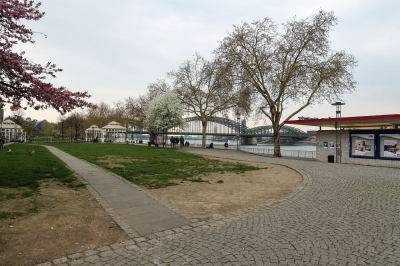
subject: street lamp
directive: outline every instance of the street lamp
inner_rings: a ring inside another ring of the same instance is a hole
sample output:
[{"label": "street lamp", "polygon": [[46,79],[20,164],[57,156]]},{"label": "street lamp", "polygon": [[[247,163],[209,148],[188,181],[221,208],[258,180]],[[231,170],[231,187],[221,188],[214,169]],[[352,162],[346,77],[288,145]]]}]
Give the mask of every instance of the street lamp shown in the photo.
[{"label": "street lamp", "polygon": [[236,116],[238,125],[238,129],[237,142],[237,150],[239,150],[239,146],[240,134],[240,115],[239,111],[236,111]]},{"label": "street lamp", "polygon": [[331,104],[332,106],[336,106],[336,119],[335,123],[336,137],[336,163],[338,163],[338,158],[340,155],[339,162],[340,164],[341,162],[341,106],[346,104],[341,102],[340,102],[336,102]]}]

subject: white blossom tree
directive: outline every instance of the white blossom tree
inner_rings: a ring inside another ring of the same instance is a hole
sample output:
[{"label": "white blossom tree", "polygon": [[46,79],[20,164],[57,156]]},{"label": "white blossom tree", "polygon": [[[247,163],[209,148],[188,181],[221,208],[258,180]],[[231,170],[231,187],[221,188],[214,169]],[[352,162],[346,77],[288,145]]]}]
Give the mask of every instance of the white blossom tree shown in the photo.
[{"label": "white blossom tree", "polygon": [[[148,108],[144,122],[144,128],[152,132],[162,132],[165,136],[169,129],[177,127],[182,129],[187,125],[183,117],[184,114],[182,105],[175,93],[169,92],[164,94],[153,99],[149,104]],[[163,142],[166,142],[165,138]]]}]

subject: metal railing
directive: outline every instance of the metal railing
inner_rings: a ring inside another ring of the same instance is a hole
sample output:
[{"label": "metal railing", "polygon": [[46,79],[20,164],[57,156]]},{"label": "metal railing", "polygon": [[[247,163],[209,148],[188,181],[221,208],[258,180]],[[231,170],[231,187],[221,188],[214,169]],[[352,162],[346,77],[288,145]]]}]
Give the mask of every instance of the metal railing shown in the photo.
[{"label": "metal railing", "polygon": [[[306,158],[315,159],[316,157],[316,151],[293,150],[285,150],[281,149],[281,155],[284,157],[289,157]],[[257,147],[257,148],[239,146],[239,149],[242,151],[254,154],[273,156],[274,152],[273,146],[272,148],[261,148]],[[231,145],[227,148],[224,147],[224,145],[216,144],[218,145],[214,145],[214,148],[221,149],[237,149],[236,145]]]},{"label": "metal railing", "polygon": [[[316,151],[293,150],[285,150],[281,149],[281,155],[284,157],[289,157],[308,158],[315,159],[316,157]],[[272,156],[274,153],[274,149],[250,148],[245,148],[241,147],[240,150],[251,153],[255,154],[268,155]]]}]

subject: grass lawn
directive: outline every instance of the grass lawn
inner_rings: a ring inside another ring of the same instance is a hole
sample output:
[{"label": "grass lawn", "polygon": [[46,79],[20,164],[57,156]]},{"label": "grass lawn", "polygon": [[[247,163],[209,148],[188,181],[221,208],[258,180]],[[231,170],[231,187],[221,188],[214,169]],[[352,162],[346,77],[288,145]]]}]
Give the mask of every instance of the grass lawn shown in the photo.
[{"label": "grass lawn", "polygon": [[[55,179],[67,185],[72,188],[83,186],[73,174],[73,173],[63,162],[48,151],[45,147],[22,144],[19,143],[6,146],[0,150],[0,206],[3,204],[10,204],[10,201],[33,197],[35,194],[40,193],[40,181],[46,179]],[[25,207],[28,209],[17,212],[12,212],[0,211],[0,219],[5,219],[23,215],[29,213],[38,211],[36,202],[32,207]],[[34,150],[34,155],[28,155],[28,150]],[[11,152],[6,152],[10,150],[11,148]]]},{"label": "grass lawn", "polygon": [[[63,182],[70,182],[74,179],[72,171],[59,159],[52,154],[44,147],[17,143],[15,144],[9,145],[0,150],[0,187],[7,188],[28,187],[32,189],[37,189],[39,186],[39,180],[50,178],[57,178]],[[33,155],[26,154],[30,150],[35,150]],[[11,149],[10,153],[6,152]]]},{"label": "grass lawn", "polygon": [[212,172],[223,172],[228,171],[238,173],[251,170],[258,170],[259,168],[238,163],[232,163],[222,162],[218,160],[204,158],[200,156],[183,152],[178,149],[165,149],[153,147],[149,147],[146,145],[136,145],[101,143],[82,143],[78,144],[64,143],[57,143],[47,144],[45,145],[52,145],[76,157],[100,166],[109,171],[113,172],[137,185],[152,189],[165,187],[177,184],[184,181],[203,182],[200,175],[206,175]]},{"label": "grass lawn", "polygon": [[[140,186],[152,189],[165,187],[178,184],[185,181],[198,182],[206,182],[200,177],[215,172],[230,172],[241,173],[252,170],[258,170],[259,168],[238,163],[228,163],[213,159],[209,159],[196,155],[183,152],[178,149],[166,149],[137,145],[98,143],[81,143],[77,144],[65,143],[46,143],[41,142],[37,144],[52,145],[72,155],[104,168]],[[39,192],[40,181],[46,179],[56,179],[71,188],[83,186],[77,179],[66,165],[43,146],[35,145],[35,140],[31,143],[18,143],[6,146],[0,150],[0,200],[1,204],[5,204],[9,201],[32,197]],[[19,216],[32,212],[37,212],[37,204],[32,205],[34,206],[20,212],[0,212],[0,219]],[[28,155],[28,150],[34,150],[34,154]],[[10,153],[6,152],[11,149]]]}]

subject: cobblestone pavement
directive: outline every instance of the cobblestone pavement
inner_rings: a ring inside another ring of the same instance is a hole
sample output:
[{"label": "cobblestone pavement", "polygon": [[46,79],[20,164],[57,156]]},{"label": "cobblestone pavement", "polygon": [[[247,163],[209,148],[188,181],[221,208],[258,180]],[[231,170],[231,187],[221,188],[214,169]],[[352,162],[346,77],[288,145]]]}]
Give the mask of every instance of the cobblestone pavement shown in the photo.
[{"label": "cobblestone pavement", "polygon": [[186,149],[191,152],[235,159],[282,164],[295,169],[304,175],[304,183],[295,193],[280,201],[237,212],[222,218],[192,224],[130,240],[122,244],[111,245],[61,258],[41,265],[400,265],[400,173],[399,169],[308,161],[270,158],[233,151],[196,149]]}]

